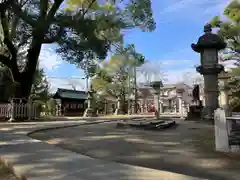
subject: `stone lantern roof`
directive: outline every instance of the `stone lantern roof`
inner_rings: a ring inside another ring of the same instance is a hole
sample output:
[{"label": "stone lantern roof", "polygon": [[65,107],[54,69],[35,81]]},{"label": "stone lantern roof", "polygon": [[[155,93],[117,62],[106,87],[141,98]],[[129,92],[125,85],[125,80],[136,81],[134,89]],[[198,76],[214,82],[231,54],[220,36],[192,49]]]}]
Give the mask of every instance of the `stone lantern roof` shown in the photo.
[{"label": "stone lantern roof", "polygon": [[208,24],[204,26],[204,30],[205,34],[201,36],[198,40],[197,44],[192,44],[191,46],[194,51],[199,53],[203,51],[205,49],[210,49],[215,48],[213,49],[219,50],[224,49],[226,46],[226,44],[223,39],[216,34],[213,34],[212,31],[212,26],[209,24]]}]

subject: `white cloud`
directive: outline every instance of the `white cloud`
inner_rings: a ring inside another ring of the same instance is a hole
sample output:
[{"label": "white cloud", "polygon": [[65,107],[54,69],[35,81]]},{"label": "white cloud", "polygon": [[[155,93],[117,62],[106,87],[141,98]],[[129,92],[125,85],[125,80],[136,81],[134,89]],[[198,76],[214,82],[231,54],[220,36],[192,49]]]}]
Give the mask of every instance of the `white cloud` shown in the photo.
[{"label": "white cloud", "polygon": [[[150,81],[162,79],[161,80],[164,82],[169,83],[173,83],[178,82],[183,80],[181,78],[183,74],[190,71],[194,71],[195,69],[192,64],[191,65],[192,61],[188,60],[161,60],[157,61],[151,61],[145,64],[141,67],[140,67],[138,72],[137,75],[137,81],[142,83]],[[186,65],[183,69],[179,70],[176,67],[184,63]],[[170,70],[170,68],[172,69],[176,69],[174,70]],[[191,67],[192,65],[192,68],[189,67]]]},{"label": "white cloud", "polygon": [[43,46],[41,50],[41,52],[39,58],[40,67],[44,68],[44,69],[49,71],[49,70],[51,71],[59,67],[63,62],[60,56],[58,56],[53,48],[49,47]]},{"label": "white cloud", "polygon": [[212,13],[214,11],[220,11],[230,2],[227,0],[203,0],[199,1],[195,0],[174,0],[173,2],[166,7],[165,7],[161,13],[162,14],[169,13],[180,12],[178,11],[184,12],[184,11],[188,13],[197,12],[195,11],[200,12],[201,10],[201,14],[203,14],[209,10],[209,13],[211,9]]},{"label": "white cloud", "polygon": [[162,63],[162,65],[169,66],[170,65],[171,66],[175,66],[180,65],[184,63],[184,64],[187,63],[187,64],[191,63],[191,60],[165,60],[161,61]]},{"label": "white cloud", "polygon": [[171,71],[169,71],[165,74],[167,74],[167,83],[174,83],[183,82],[187,84],[191,85],[201,77],[201,76],[198,72],[197,73],[195,68],[186,68],[186,69]]},{"label": "white cloud", "polygon": [[160,19],[159,23],[170,23],[171,21],[178,20],[190,21],[193,22],[193,21],[197,22],[208,21],[213,17],[217,15],[222,15],[223,11],[226,6],[230,1],[228,0],[200,0],[202,1],[194,0],[171,0],[169,4],[162,9],[158,11],[160,14],[161,19]]}]

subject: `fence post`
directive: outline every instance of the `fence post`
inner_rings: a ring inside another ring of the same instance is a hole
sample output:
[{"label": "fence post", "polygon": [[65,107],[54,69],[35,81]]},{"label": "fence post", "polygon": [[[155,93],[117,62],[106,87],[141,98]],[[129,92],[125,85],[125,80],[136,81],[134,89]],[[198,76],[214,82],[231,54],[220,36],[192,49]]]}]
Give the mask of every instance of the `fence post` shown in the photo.
[{"label": "fence post", "polygon": [[15,120],[15,109],[14,104],[15,106],[14,101],[12,98],[11,103],[11,112],[9,122],[11,122]]},{"label": "fence post", "polygon": [[31,107],[32,103],[30,99],[27,104],[28,106],[27,105],[28,109],[28,120],[30,121],[31,120],[32,112],[32,105]]}]

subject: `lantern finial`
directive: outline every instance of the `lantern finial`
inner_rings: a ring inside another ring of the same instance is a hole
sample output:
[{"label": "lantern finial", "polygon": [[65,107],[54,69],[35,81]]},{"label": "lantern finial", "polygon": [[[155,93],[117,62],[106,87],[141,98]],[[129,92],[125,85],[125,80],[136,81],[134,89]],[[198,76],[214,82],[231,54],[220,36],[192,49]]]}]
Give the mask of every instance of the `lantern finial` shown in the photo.
[{"label": "lantern finial", "polygon": [[208,23],[208,25],[207,23],[204,27],[204,32],[207,33],[211,33],[212,31],[212,25]]}]

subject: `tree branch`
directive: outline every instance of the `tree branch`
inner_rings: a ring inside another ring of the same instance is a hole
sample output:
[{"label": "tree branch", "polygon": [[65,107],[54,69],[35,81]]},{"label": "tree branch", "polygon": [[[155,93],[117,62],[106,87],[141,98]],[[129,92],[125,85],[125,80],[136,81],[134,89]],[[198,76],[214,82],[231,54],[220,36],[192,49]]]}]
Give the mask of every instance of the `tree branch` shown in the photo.
[{"label": "tree branch", "polygon": [[10,59],[16,59],[17,52],[16,49],[13,44],[8,38],[4,38],[4,43],[7,47],[11,54],[12,58]]},{"label": "tree branch", "polygon": [[45,19],[47,13],[48,7],[48,0],[40,0],[40,17],[44,19]]},{"label": "tree branch", "polygon": [[47,25],[48,24],[53,21],[54,17],[56,13],[63,1],[64,0],[55,0],[55,1],[48,14],[47,15],[47,19],[46,17],[47,21]]},{"label": "tree branch", "polygon": [[43,41],[43,43],[48,44],[53,43],[58,41],[64,33],[65,32],[63,27],[60,27],[57,33],[55,33],[57,34],[51,37],[45,37]]},{"label": "tree branch", "polygon": [[15,2],[17,1],[13,0],[8,0],[11,6],[14,13],[24,21],[33,27],[35,26],[36,22],[32,17],[27,14],[27,12],[23,11],[22,10],[20,5]]},{"label": "tree branch", "polygon": [[0,55],[0,62],[6,66],[9,67],[11,67],[11,62],[9,58],[10,57],[3,56],[5,55]]},{"label": "tree branch", "polygon": [[2,12],[1,13],[1,20],[4,36],[4,43],[7,47],[11,54],[12,58],[12,59],[16,59],[16,49],[11,41],[11,39],[9,33],[9,25],[7,21],[6,14],[5,16],[5,11],[4,11]]},{"label": "tree branch", "polygon": [[89,4],[87,8],[86,7],[85,12],[84,10],[82,16],[84,19],[84,17],[93,4],[97,1],[96,0],[92,0]]},{"label": "tree branch", "polygon": [[9,38],[9,25],[6,17],[5,10],[0,9],[2,10],[0,14],[1,19],[1,23],[3,31],[4,38]]},{"label": "tree branch", "polygon": [[15,37],[18,23],[19,23],[19,17],[15,16],[12,18],[11,29],[11,33],[9,37],[10,39],[8,40],[11,40]]}]

